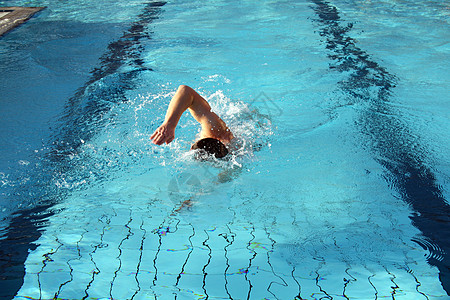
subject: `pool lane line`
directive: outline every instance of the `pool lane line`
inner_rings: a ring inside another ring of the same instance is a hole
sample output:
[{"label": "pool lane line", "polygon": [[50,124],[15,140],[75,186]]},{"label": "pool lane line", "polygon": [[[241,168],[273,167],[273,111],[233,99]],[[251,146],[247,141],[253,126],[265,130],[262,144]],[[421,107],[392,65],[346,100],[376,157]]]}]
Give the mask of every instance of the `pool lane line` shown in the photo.
[{"label": "pool lane line", "polygon": [[57,248],[56,246],[56,249],[50,249],[50,251],[42,255],[43,258],[44,256],[44,260],[42,262],[42,266],[40,270],[37,274],[37,279],[39,291],[39,299],[43,298],[42,297],[42,287],[40,277],[46,267],[48,262],[52,262],[53,260],[51,257],[58,252],[58,251],[64,244],[60,242],[57,236],[55,241],[59,244]]},{"label": "pool lane line", "polygon": [[[107,51],[100,59],[100,67],[94,69],[89,80],[69,100],[65,108],[65,113],[59,121],[61,126],[58,133],[53,137],[52,149],[46,158],[48,162],[38,170],[40,175],[35,176],[42,181],[42,176],[49,176],[49,182],[54,174],[74,172],[76,167],[70,161],[69,155],[86,141],[95,136],[99,124],[92,124],[94,120],[111,109],[113,104],[126,101],[125,92],[133,88],[133,81],[141,71],[153,71],[144,66],[144,62],[139,55],[144,46],[140,43],[142,39],[151,39],[151,35],[147,31],[148,26],[161,14],[165,1],[153,1],[146,4],[143,11],[119,39],[109,44]],[[48,186],[44,186],[35,198],[37,206],[18,211],[13,216],[8,227],[4,229],[5,233],[0,241],[0,299],[12,299],[24,284],[25,268],[25,262],[29,253],[39,247],[34,242],[40,238],[45,227],[45,221],[56,213],[52,207],[69,195],[69,191],[59,189],[54,191]],[[116,74],[116,85],[104,87],[93,95],[89,89],[94,83]],[[134,70],[124,73],[116,73],[122,65],[133,65]],[[16,194],[20,195],[22,190],[18,190]],[[30,188],[36,188],[29,182]],[[70,143],[60,143],[61,140]]]},{"label": "pool lane line", "polygon": [[[99,117],[110,110],[114,104],[128,101],[124,94],[135,87],[134,80],[138,77],[141,72],[150,71],[154,69],[145,66],[143,59],[140,56],[144,49],[141,40],[151,40],[152,38],[150,34],[146,32],[149,25],[156,19],[158,19],[161,12],[161,8],[167,2],[152,2],[147,4],[143,12],[138,17],[138,21],[132,23],[130,28],[117,40],[108,45],[108,50],[100,59],[100,66],[95,68],[91,72],[91,77],[76,93],[68,102],[65,109],[66,111],[60,120],[63,127],[61,134],[54,138],[71,142],[71,148],[76,149],[95,135],[95,131],[86,130],[86,127],[92,127],[93,120],[97,120],[98,125],[103,125],[107,120],[98,120]],[[100,86],[94,86],[111,77],[112,82],[108,84]],[[132,70],[125,72],[119,72],[120,68],[125,66],[131,66]],[[95,87],[95,91],[92,91],[92,87]]]},{"label": "pool lane line", "polygon": [[351,268],[349,263],[347,263],[347,267],[345,271],[345,273],[352,279],[343,278],[344,282],[344,285],[342,294],[345,299],[350,300],[350,299],[346,294],[346,289],[349,283],[356,282],[357,280],[356,278],[349,273],[349,271]]},{"label": "pool lane line", "polygon": [[292,265],[291,278],[292,276],[293,281],[297,284],[298,288],[298,293],[294,298],[293,300],[303,300],[302,296],[301,298],[302,288],[299,281],[296,278],[294,274],[296,270],[295,267],[295,265]]},{"label": "pool lane line", "polygon": [[207,238],[202,242],[202,245],[206,247],[208,250],[208,259],[205,265],[203,266],[202,271],[203,278],[202,281],[202,288],[205,295],[205,300],[208,299],[210,298],[206,289],[206,278],[208,274],[206,271],[206,269],[209,265],[212,259],[212,254],[211,256],[212,250],[210,246],[209,246],[207,242],[208,242],[210,238],[208,233],[207,230],[204,230],[205,233]]},{"label": "pool lane line", "polygon": [[230,230],[230,223],[227,223],[226,226],[228,230],[228,233],[222,233],[218,235],[222,236],[228,244],[224,246],[224,254],[226,267],[224,270],[224,281],[225,283],[224,288],[228,297],[228,299],[233,300],[228,288],[228,271],[231,265],[230,264],[230,259],[228,255],[228,247],[229,247],[234,243],[236,234]]},{"label": "pool lane line", "polygon": [[[192,233],[188,238],[190,244],[190,248],[185,260],[182,265],[181,268],[180,272],[177,276],[175,286],[180,294],[181,292],[181,290],[178,285],[179,285],[180,280],[185,273],[185,268],[187,264],[194,249],[194,245],[193,244],[192,239],[195,235],[196,234],[194,226],[190,223],[187,224],[192,228]],[[178,296],[178,295],[176,292],[174,295],[174,299],[176,300]]]},{"label": "pool lane line", "polygon": [[[83,300],[87,299],[89,297],[89,293],[88,292],[97,275],[101,274],[101,270],[99,269],[97,264],[94,259],[93,255],[96,253],[97,249],[102,247],[103,243],[103,238],[105,234],[105,229],[106,225],[104,225],[102,229],[102,233],[100,235],[100,239],[95,246],[92,242],[91,246],[93,249],[92,251],[88,253],[89,256],[92,263],[94,267],[91,272],[92,274],[91,279],[87,285],[84,291],[85,294],[82,299]],[[60,288],[58,292],[62,291],[61,290]]]},{"label": "pool lane line", "polygon": [[314,295],[320,296],[320,299],[333,299],[333,297],[328,294],[319,283],[321,279],[320,273],[318,271],[323,267],[321,266],[325,264],[324,261],[320,262],[317,270],[315,270],[316,276],[314,280],[315,280],[315,284],[319,289],[321,293],[314,293]]},{"label": "pool lane line", "polygon": [[[119,265],[117,269],[115,270],[113,278],[110,282],[110,286],[109,293],[111,299],[114,299],[113,294],[114,283],[118,275],[122,268],[122,259],[121,257],[123,252],[122,248],[122,244],[132,236],[134,235],[134,234],[129,226],[133,220],[132,216],[132,212],[130,208],[130,218],[126,224],[124,225],[127,229],[127,233],[125,237],[121,240],[117,247],[117,248],[119,252],[118,256],[115,258],[119,261]],[[85,289],[85,295],[89,296],[88,295],[87,291],[90,285]],[[84,297],[83,300],[85,299]]]},{"label": "pool lane line", "polygon": [[25,267],[24,263],[29,252],[34,251],[39,245],[33,243],[41,237],[41,231],[45,227],[45,223],[48,218],[54,214],[46,211],[54,205],[47,204],[42,206],[28,209],[22,211],[12,218],[10,223],[5,230],[7,232],[6,237],[0,240],[0,299],[12,299],[23,284],[23,278],[25,275]]},{"label": "pool lane line", "polygon": [[248,266],[246,267],[244,272],[245,280],[248,282],[249,286],[247,297],[247,300],[251,300],[251,293],[254,286],[253,286],[251,281],[248,277],[248,275],[252,266],[252,261],[256,258],[257,254],[255,250],[250,248],[250,246],[255,239],[256,238],[255,234],[254,234],[256,230],[254,224],[251,222],[249,222],[252,228],[253,229],[249,232],[252,237],[248,242],[246,247],[249,253],[253,253],[250,259],[249,260]]},{"label": "pool lane line", "polygon": [[378,298],[378,291],[374,284],[372,283],[371,278],[375,276],[375,274],[371,274],[373,275],[368,276],[367,280],[374,290],[374,292],[375,298],[373,299],[377,300]]},{"label": "pool lane line", "polygon": [[[60,285],[57,292],[55,292],[54,297],[55,299],[59,299],[59,295],[61,292],[64,286],[68,284],[73,281],[74,278],[73,273],[74,269],[73,269],[71,264],[70,263],[71,261],[76,260],[80,261],[82,257],[81,255],[80,244],[84,237],[84,234],[88,232],[86,230],[80,235],[80,239],[76,242],[76,246],[77,252],[78,257],[71,259],[67,260],[66,263],[68,266],[70,270],[69,275],[70,278],[64,282],[60,284]],[[103,239],[104,229],[103,231],[102,237]]]},{"label": "pool lane line", "polygon": [[[325,0],[311,0],[312,8],[318,17],[314,21],[319,24],[320,35],[326,39],[326,47],[330,52],[329,57],[335,64],[330,64],[330,68],[339,72],[346,72],[353,71],[346,80],[339,83],[341,89],[353,97],[355,101],[365,102],[370,105],[370,109],[365,110],[358,121],[362,134],[372,140],[372,151],[379,157],[374,159],[388,171],[387,183],[400,194],[404,202],[411,206],[415,213],[410,218],[414,226],[420,230],[428,243],[435,244],[440,251],[435,255],[430,255],[427,260],[429,264],[438,268],[439,272],[439,279],[446,293],[450,296],[450,207],[443,195],[442,188],[438,185],[437,180],[431,168],[425,164],[426,156],[417,154],[413,148],[419,148],[402,133],[409,132],[401,120],[388,117],[390,109],[387,105],[393,89],[396,84],[397,78],[370,58],[368,54],[356,45],[356,41],[347,35],[352,26],[344,26],[340,24],[340,18],[337,8]],[[367,90],[374,87],[378,89],[376,93]],[[432,246],[428,251],[432,252],[436,251]],[[414,239],[416,243],[425,248],[423,243],[419,243]],[[388,125],[384,129],[382,125]]]},{"label": "pool lane line", "polygon": [[414,274],[413,270],[406,266],[405,271],[413,277],[416,283],[416,291],[428,300],[429,300],[429,298],[426,294],[419,290],[419,289],[422,285],[422,284]]},{"label": "pool lane line", "polygon": [[0,7],[0,12],[7,13],[0,17],[0,37],[30,19],[33,15],[47,7]]},{"label": "pool lane line", "polygon": [[141,286],[138,277],[139,276],[142,262],[144,247],[144,245],[146,237],[147,232],[144,227],[144,220],[143,217],[141,222],[140,229],[143,232],[139,249],[139,258],[138,263],[136,269],[135,280],[138,288],[134,293],[130,299],[131,300],[133,300],[136,295],[141,291]]},{"label": "pool lane line", "polygon": [[398,285],[395,280],[398,278],[392,273],[388,270],[386,266],[383,266],[385,270],[390,276],[390,278],[389,278],[393,285],[389,288],[391,288],[391,295],[394,300],[395,298],[396,293],[397,295],[397,290],[399,290],[401,291],[400,287]]},{"label": "pool lane line", "polygon": [[[267,259],[266,261],[271,271],[274,276],[281,280],[281,282],[276,282],[278,281],[273,280],[268,284],[266,290],[276,298],[274,299],[279,299],[271,290],[273,284],[276,284],[284,287],[288,287],[288,283],[279,275],[276,273],[273,265],[270,260],[270,253],[274,253],[276,244],[277,244],[277,241],[272,238],[270,232],[267,227],[268,226],[264,226],[264,231],[268,239],[270,240],[271,244],[270,251],[268,248],[266,254]],[[296,283],[299,289],[299,293],[295,296],[294,300],[298,299],[302,299],[300,295],[301,293],[301,287],[299,282],[294,278],[294,280]],[[276,217],[273,217],[272,224],[276,224]],[[295,266],[293,266],[293,269],[291,274],[292,276],[295,269]]]}]

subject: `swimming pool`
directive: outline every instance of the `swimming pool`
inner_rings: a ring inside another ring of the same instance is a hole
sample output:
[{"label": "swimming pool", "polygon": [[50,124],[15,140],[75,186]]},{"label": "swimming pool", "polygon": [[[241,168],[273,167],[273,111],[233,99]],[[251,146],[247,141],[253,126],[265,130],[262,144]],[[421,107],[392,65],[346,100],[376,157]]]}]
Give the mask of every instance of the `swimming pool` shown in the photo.
[{"label": "swimming pool", "polygon": [[[31,4],[48,8],[0,39],[1,135],[1,271],[0,296],[5,299],[379,299],[449,299],[449,172],[448,99],[449,7],[439,2],[406,3],[399,1],[288,1],[242,2],[212,1],[206,5],[195,1],[172,2],[114,1],[66,3],[38,0]],[[161,148],[150,143],[149,137],[162,120],[170,97],[179,84],[187,84],[198,90],[246,143],[229,161],[213,164],[196,162],[186,153],[199,128],[187,114],[181,119],[176,142]],[[25,1],[9,1],[1,6],[26,5]]]}]

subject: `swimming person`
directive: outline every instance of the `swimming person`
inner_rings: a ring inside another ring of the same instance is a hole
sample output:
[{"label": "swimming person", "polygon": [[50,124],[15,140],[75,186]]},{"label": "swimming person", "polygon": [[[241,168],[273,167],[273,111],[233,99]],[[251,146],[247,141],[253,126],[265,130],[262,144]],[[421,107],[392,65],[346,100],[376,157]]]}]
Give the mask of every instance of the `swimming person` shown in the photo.
[{"label": "swimming person", "polygon": [[175,129],[183,113],[188,109],[192,115],[201,125],[200,139],[193,144],[191,149],[201,149],[208,154],[220,159],[228,154],[227,146],[234,137],[232,133],[223,120],[218,115],[211,111],[211,108],[208,102],[193,89],[185,85],[180,85],[177,91],[171,100],[167,110],[164,122],[154,132],[151,136],[153,143],[157,145],[168,144],[175,138]]}]

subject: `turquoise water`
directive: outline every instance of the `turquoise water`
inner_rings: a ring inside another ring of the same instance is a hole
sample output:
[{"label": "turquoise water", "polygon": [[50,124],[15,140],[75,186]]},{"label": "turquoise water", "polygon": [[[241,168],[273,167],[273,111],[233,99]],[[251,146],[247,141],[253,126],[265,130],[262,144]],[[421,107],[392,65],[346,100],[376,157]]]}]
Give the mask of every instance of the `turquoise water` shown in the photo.
[{"label": "turquoise water", "polygon": [[[290,1],[240,2],[214,1],[204,4],[194,1],[173,2],[109,1],[79,3],[2,1],[1,5],[47,6],[46,10],[0,39],[1,76],[1,215],[2,299],[437,299],[449,299],[449,193],[449,108],[448,101],[449,7],[440,2],[405,3],[400,1],[317,1]],[[244,144],[227,160],[204,164],[193,160],[188,150],[200,128],[188,114],[182,116],[173,144],[160,147],[151,144],[149,137],[162,121],[171,97],[179,84],[187,84],[201,93]]]}]

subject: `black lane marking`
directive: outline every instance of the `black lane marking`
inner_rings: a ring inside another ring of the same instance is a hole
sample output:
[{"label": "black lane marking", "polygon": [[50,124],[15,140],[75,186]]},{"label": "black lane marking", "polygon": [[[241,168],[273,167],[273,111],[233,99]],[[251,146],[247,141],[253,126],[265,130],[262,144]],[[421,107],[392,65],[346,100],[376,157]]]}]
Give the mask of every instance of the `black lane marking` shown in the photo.
[{"label": "black lane marking", "polygon": [[[24,264],[29,252],[35,250],[39,245],[33,243],[41,237],[41,232],[45,227],[45,221],[57,212],[52,211],[52,207],[67,196],[68,192],[60,189],[49,187],[46,183],[51,182],[52,174],[63,174],[75,171],[76,166],[71,161],[69,157],[82,144],[81,140],[86,141],[93,137],[102,125],[101,116],[111,109],[113,104],[126,100],[125,92],[133,88],[133,81],[141,71],[152,71],[143,65],[143,60],[138,57],[142,47],[140,40],[144,38],[150,39],[151,35],[145,32],[147,28],[161,13],[161,8],[167,2],[159,1],[147,3],[141,14],[137,17],[137,21],[132,23],[130,28],[119,39],[108,46],[108,50],[101,58],[100,67],[93,70],[91,78],[87,82],[68,102],[64,115],[60,120],[59,134],[54,136],[54,140],[51,151],[46,157],[48,165],[42,167],[34,177],[38,178],[37,184],[30,184],[28,189],[35,191],[37,186],[42,187],[42,191],[35,192],[34,203],[40,203],[35,207],[29,208],[16,212],[9,225],[5,230],[4,238],[0,239],[0,299],[12,299],[23,285],[25,273],[25,268]],[[111,75],[117,75],[112,85],[92,92],[88,88],[96,82]],[[126,73],[115,74],[122,65],[131,64],[135,69]],[[15,194],[9,201],[17,201]],[[22,190],[18,190],[17,195],[25,194]]]},{"label": "black lane marking", "polygon": [[352,278],[350,279],[348,279],[344,277],[343,280],[344,282],[343,293],[342,295],[348,300],[349,300],[348,296],[345,294],[348,284],[352,282],[356,282],[357,281],[355,277],[354,277],[349,273],[348,272],[350,269],[350,267],[347,267],[347,269],[345,271],[346,274]]},{"label": "black lane marking", "polygon": [[12,219],[10,224],[7,229],[7,234],[5,239],[0,240],[0,299],[12,299],[23,284],[23,278],[25,275],[25,268],[24,263],[29,252],[34,250],[40,245],[33,243],[41,237],[41,231],[46,225],[46,221],[53,213],[43,213],[52,206],[45,205],[40,207],[28,209],[22,211]]},{"label": "black lane marking", "polygon": [[247,300],[251,299],[251,293],[253,286],[251,282],[248,277],[248,273],[249,273],[252,266],[252,262],[255,258],[257,256],[257,252],[254,250],[250,248],[251,244],[256,237],[254,234],[255,230],[255,226],[251,223],[250,223],[252,227],[250,234],[252,237],[247,244],[246,249],[247,247],[248,251],[252,253],[252,257],[249,259],[249,263],[248,266],[245,271],[245,279],[248,283],[249,284],[249,288],[247,296]]},{"label": "black lane marking", "polygon": [[117,269],[115,270],[113,278],[111,282],[110,283],[110,288],[109,293],[111,297],[111,299],[114,299],[112,295],[112,293],[114,286],[115,279],[117,278],[118,274],[121,270],[122,266],[122,258],[121,260],[122,253],[122,249],[121,247],[124,242],[130,238],[130,236],[133,236],[134,234],[129,226],[132,221],[133,221],[132,216],[132,212],[130,209],[130,217],[129,221],[125,224],[125,228],[126,227],[128,232],[126,236],[122,239],[117,247],[117,248],[119,252],[118,256],[115,258],[119,261],[119,265]]},{"label": "black lane marking", "polygon": [[[138,21],[132,23],[130,28],[116,41],[108,44],[108,50],[101,58],[100,67],[95,68],[91,73],[91,78],[77,92],[69,101],[66,107],[66,112],[61,119],[63,129],[61,134],[54,139],[57,141],[65,141],[69,143],[69,146],[59,143],[62,147],[54,149],[55,153],[63,156],[67,159],[64,155],[66,151],[74,151],[82,144],[81,140],[87,141],[95,135],[97,131],[96,128],[108,120],[102,120],[102,115],[108,112],[114,104],[127,101],[125,92],[134,88],[134,81],[141,71],[153,71],[152,69],[144,66],[144,61],[140,58],[140,54],[144,48],[141,41],[142,39],[151,40],[151,35],[145,31],[149,25],[156,19],[158,19],[161,12],[161,8],[167,2],[152,2],[147,4],[143,12],[137,17]],[[101,87],[97,87],[93,92],[91,86],[109,77],[114,77],[111,81]],[[127,65],[131,66],[133,70],[126,72],[118,72],[120,68]]]},{"label": "black lane marking", "polygon": [[[189,237],[188,239],[190,244],[190,249],[184,262],[181,268],[181,270],[177,277],[175,286],[178,290],[178,292],[181,292],[181,289],[178,287],[179,283],[180,280],[183,274],[184,274],[185,268],[194,249],[194,246],[192,242],[192,239],[195,235],[195,230],[194,226],[190,223],[189,224],[192,229],[192,233]],[[175,295],[175,299],[177,299],[178,295],[176,293]]]},{"label": "black lane marking", "polygon": [[375,299],[373,300],[377,300],[378,298],[378,291],[373,283],[372,284],[371,278],[375,276],[374,273],[372,276],[371,274],[368,278],[368,281],[373,288],[375,292]]},{"label": "black lane marking", "polygon": [[406,271],[413,277],[416,283],[416,291],[420,294],[424,296],[427,300],[429,300],[428,296],[419,290],[419,288],[422,284],[421,283],[418,279],[414,274],[413,270],[412,270],[408,267],[406,267]]},{"label": "black lane marking", "polygon": [[84,231],[81,235],[79,240],[76,243],[77,253],[78,257],[74,259],[70,259],[66,261],[66,263],[71,271],[69,273],[70,279],[66,281],[61,284],[60,285],[57,292],[55,293],[54,298],[54,299],[58,299],[59,295],[61,292],[61,291],[65,285],[73,281],[73,270],[74,272],[72,265],[69,263],[73,260],[81,260],[82,256],[81,257],[81,252],[79,244],[83,240],[85,232],[86,234],[87,232],[88,231]]},{"label": "black lane marking", "polygon": [[[288,286],[288,284],[282,277],[277,274],[276,273],[272,264],[270,260],[270,254],[275,252],[275,246],[277,242],[272,238],[269,231],[267,227],[264,228],[264,229],[268,239],[271,241],[271,249],[267,251],[266,256],[267,254],[267,262],[270,267],[271,271],[275,277],[279,278],[282,282],[282,283],[277,282],[275,281],[271,281],[267,287],[266,290],[276,298],[274,299],[279,299],[271,290],[271,288],[273,284],[277,284],[286,287]],[[296,297],[298,298],[300,294],[301,290],[299,282],[294,278],[295,281],[298,285],[299,289],[299,293]],[[272,222],[272,226],[276,226],[276,218],[274,217]],[[294,267],[292,272],[292,276],[295,269],[295,267]]]},{"label": "black lane marking", "polygon": [[391,286],[392,291],[391,293],[392,299],[395,299],[396,291],[400,288],[395,281],[396,277],[394,274],[393,274],[385,267],[386,272],[391,276],[390,279],[390,280],[393,284],[393,286]]},{"label": "black lane marking", "polygon": [[[98,248],[101,248],[105,246],[103,239],[104,238],[106,226],[110,224],[110,219],[106,215],[107,220],[102,228],[102,232],[100,235],[100,241],[96,244],[90,246],[94,248],[92,252],[89,253],[90,259],[96,269],[92,271],[92,277],[85,290],[85,294],[83,298],[81,299],[83,300],[87,299],[89,297],[89,293],[88,292],[97,275],[101,273],[101,271],[98,267],[95,261],[93,256],[96,252]],[[98,219],[99,222],[103,223],[102,218],[103,216]],[[71,273],[73,271],[72,267],[71,269]],[[71,276],[71,277],[73,281],[73,276]],[[79,247],[78,250],[79,252]]]},{"label": "black lane marking", "polygon": [[318,269],[318,270],[315,271],[316,275],[315,282],[316,285],[323,294],[325,294],[326,295],[320,298],[321,299],[333,299],[322,287],[319,283],[320,279],[320,275],[318,271],[321,269],[321,265],[324,263],[321,263]]},{"label": "black lane marking", "polygon": [[209,265],[211,261],[212,257],[211,252],[212,254],[212,250],[211,247],[206,243],[208,242],[210,238],[206,230],[204,230],[205,233],[207,237],[203,243],[202,243],[207,249],[208,247],[208,259],[206,263],[202,268],[203,278],[202,288],[205,294],[205,300],[209,299],[209,296],[206,289],[206,278],[208,274],[206,271],[206,269]]},{"label": "black lane marking", "polygon": [[[352,25],[344,26],[340,24],[340,17],[336,8],[328,2],[323,0],[310,0],[313,4],[312,8],[318,17],[315,21],[319,24],[320,35],[326,39],[326,48],[330,51],[329,58],[334,62],[329,67],[339,72],[351,72],[345,81],[340,82],[340,88],[352,97],[355,101],[366,102],[371,106],[362,113],[358,122],[362,133],[372,141],[372,150],[376,153],[377,161],[386,169],[388,174],[386,179],[392,188],[399,192],[403,200],[411,206],[415,213],[410,217],[414,226],[420,230],[428,243],[434,244],[436,249],[440,249],[440,253],[431,256],[427,259],[429,264],[438,268],[440,281],[445,291],[450,295],[450,208],[432,170],[426,163],[426,153],[419,153],[418,149],[423,149],[408,137],[410,131],[399,118],[395,118],[388,104],[391,91],[395,86],[397,79],[377,63],[371,60],[370,56],[356,45],[356,41],[347,35]],[[434,252],[433,248],[427,250]]]},{"label": "black lane marking", "polygon": [[143,226],[144,224],[144,220],[142,220],[140,227],[141,231],[143,231],[143,234],[141,240],[139,251],[139,258],[138,263],[136,269],[135,280],[137,284],[138,288],[134,293],[130,299],[131,300],[133,300],[135,296],[139,293],[141,289],[140,282],[138,278],[142,261],[143,254],[144,248],[144,243],[146,238],[146,234],[147,232]]},{"label": "black lane marking", "polygon": [[[158,279],[158,273],[157,262],[159,254],[161,250],[162,242],[162,235],[165,234],[161,232],[162,228],[163,227],[159,227],[159,228],[153,231],[153,233],[158,235],[158,245],[157,250],[154,257],[153,262],[153,266],[155,270],[155,274],[153,279],[152,282],[152,287],[156,287],[156,283]],[[167,231],[168,231],[167,227],[166,230]]]},{"label": "black lane marking", "polygon": [[40,276],[44,271],[44,270],[49,262],[53,262],[53,259],[51,258],[54,254],[58,252],[58,251],[63,245],[56,236],[56,241],[59,245],[58,246],[55,250],[51,249],[51,251],[43,255],[44,259],[42,268],[41,269],[37,274],[37,278],[39,290],[39,299],[42,299],[42,288],[40,280]]},{"label": "black lane marking", "polygon": [[296,279],[294,274],[295,272],[295,266],[292,266],[291,276],[296,283],[298,287],[298,293],[294,298],[294,300],[304,300],[301,296],[302,289],[300,284],[298,280]]},{"label": "black lane marking", "polygon": [[224,271],[224,275],[225,285],[224,287],[229,300],[233,300],[228,288],[228,271],[230,267],[228,254],[228,250],[227,248],[231,246],[233,243],[235,239],[236,234],[235,233],[231,231],[229,224],[225,224],[228,230],[228,234],[226,233],[219,234],[219,236],[221,236],[226,240],[228,244],[224,247],[224,254],[226,261],[226,267]]}]

